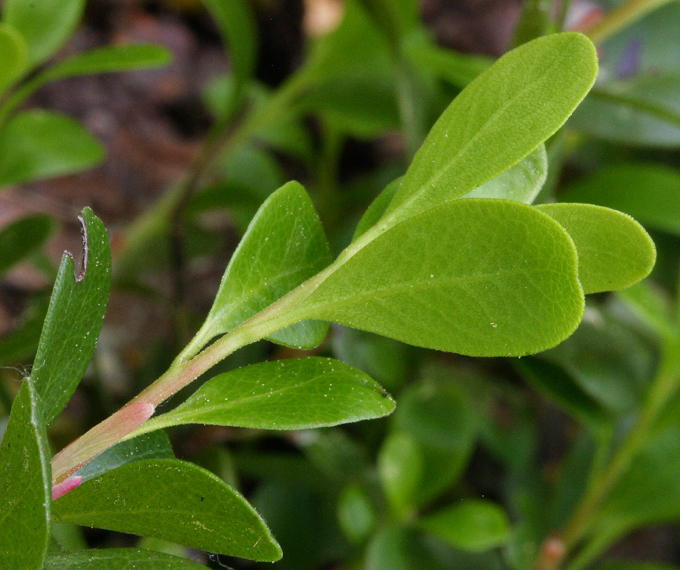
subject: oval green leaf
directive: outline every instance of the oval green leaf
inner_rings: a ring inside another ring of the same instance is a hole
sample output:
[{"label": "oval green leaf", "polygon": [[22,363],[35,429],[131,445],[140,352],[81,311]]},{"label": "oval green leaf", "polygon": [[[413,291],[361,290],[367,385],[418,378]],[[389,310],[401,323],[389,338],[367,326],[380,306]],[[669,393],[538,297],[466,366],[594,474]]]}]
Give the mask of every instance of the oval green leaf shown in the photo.
[{"label": "oval green leaf", "polygon": [[677,169],[658,164],[634,163],[620,163],[603,168],[593,175],[569,186],[560,197],[561,202],[585,202],[622,211],[632,216],[644,225],[667,232],[680,234],[680,174]]},{"label": "oval green leaf", "polygon": [[386,212],[384,224],[391,225],[442,203],[462,196],[502,173],[534,150],[563,124],[591,87],[597,74],[597,56],[593,44],[585,36],[575,33],[564,33],[539,38],[507,53],[458,95],[433,127],[404,177],[403,183]]},{"label": "oval green leaf", "polygon": [[42,401],[42,412],[46,426],[51,425],[72,396],[86,369],[93,354],[106,310],[111,278],[111,255],[108,237],[103,224],[87,207],[80,217],[83,227],[83,269],[79,275],[75,275],[73,257],[68,253],[63,257],[55,283],[32,371],[32,378]]},{"label": "oval green leaf", "polygon": [[262,519],[241,495],[209,471],[187,462],[171,459],[157,459],[133,462],[85,482],[53,503],[54,520],[161,539],[212,552],[260,561],[275,561],[281,557],[281,550]]},{"label": "oval green leaf", "polygon": [[56,52],[71,35],[80,21],[84,8],[85,0],[57,0],[43,1],[5,0],[3,7],[3,20],[18,30],[25,40],[28,48],[30,65],[35,66],[43,62]]},{"label": "oval green leaf", "polygon": [[581,320],[584,303],[583,293],[577,278],[577,258],[572,240],[559,224],[533,207],[505,200],[468,199],[452,201],[398,224],[361,247],[363,237],[350,246],[329,271],[328,275],[287,318],[330,320],[423,347],[478,356],[518,356],[540,351],[555,345],[571,334]]},{"label": "oval green leaf", "polygon": [[176,425],[191,424],[206,424],[265,429],[302,429],[323,427],[381,417],[392,412],[395,404],[379,385],[362,371],[336,360],[317,357],[309,357],[256,364],[222,374],[205,383],[198,391],[174,410],[150,420],[138,430],[137,434]]},{"label": "oval green leaf", "polygon": [[420,528],[457,548],[470,551],[483,551],[503,545],[510,533],[510,522],[508,516],[502,508],[491,501],[475,499],[468,499],[453,506],[444,508],[420,520],[418,524]]},{"label": "oval green leaf", "polygon": [[24,379],[22,386],[13,403],[9,422],[0,447],[0,540],[0,567],[9,569],[40,570],[48,545],[50,525],[51,477],[49,458],[49,449],[39,408],[39,398],[30,379]]},{"label": "oval green leaf", "polygon": [[393,432],[385,440],[378,454],[378,472],[383,489],[393,511],[397,517],[404,517],[417,506],[417,499],[422,479],[424,459],[417,441],[407,433],[401,432]]},{"label": "oval green leaf", "polygon": [[64,115],[50,111],[32,110],[16,115],[0,132],[0,186],[15,184],[46,178],[79,172],[96,165],[104,158],[104,149],[79,123]]},{"label": "oval green leaf", "polygon": [[612,209],[586,204],[562,204],[543,204],[536,207],[550,216],[563,226],[573,240],[577,250],[579,267],[579,278],[585,294],[619,290],[629,287],[646,277],[652,271],[656,258],[656,250],[653,242],[642,226],[629,216]]},{"label": "oval green leaf", "polygon": [[158,552],[134,548],[116,548],[112,549],[99,549],[70,551],[50,554],[46,559],[42,570],[176,570],[205,570],[205,566],[182,558]]},{"label": "oval green leaf", "polygon": [[28,52],[24,40],[16,29],[5,23],[0,23],[0,62],[2,62],[0,69],[0,95],[20,77],[25,70],[28,62]]},{"label": "oval green leaf", "polygon": [[[303,187],[298,182],[289,182],[271,195],[261,206],[233,255],[224,275],[213,305],[203,326],[185,352],[188,357],[194,354],[213,337],[227,332],[247,320],[326,267],[332,260],[322,225],[310,199]],[[327,324],[318,322],[302,322],[273,334],[268,338],[282,344],[303,348],[312,348],[321,342],[327,333]]]}]

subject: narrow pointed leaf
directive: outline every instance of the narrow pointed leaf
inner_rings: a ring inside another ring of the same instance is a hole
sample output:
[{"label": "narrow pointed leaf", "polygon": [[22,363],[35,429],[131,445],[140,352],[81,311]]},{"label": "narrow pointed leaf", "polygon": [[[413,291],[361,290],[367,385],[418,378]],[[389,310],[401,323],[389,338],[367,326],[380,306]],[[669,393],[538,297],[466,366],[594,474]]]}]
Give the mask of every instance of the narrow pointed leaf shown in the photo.
[{"label": "narrow pointed leaf", "polygon": [[[212,337],[227,332],[257,313],[326,267],[332,261],[321,223],[307,194],[302,186],[295,182],[289,182],[270,196],[260,208],[233,255],[225,273],[212,308],[198,337],[206,342]],[[327,324],[314,322],[310,323],[299,323],[272,335],[272,340],[288,345],[311,348],[322,341],[327,331]]]},{"label": "narrow pointed leaf", "polygon": [[17,80],[25,70],[28,62],[28,55],[27,48],[23,39],[16,29],[5,23],[0,23],[0,62],[2,62],[2,66],[0,66],[0,95],[9,86]]},{"label": "narrow pointed leaf", "polygon": [[4,227],[0,232],[0,277],[14,265],[39,249],[54,231],[56,224],[49,216],[39,214],[22,218]]},{"label": "narrow pointed leaf", "polygon": [[495,178],[485,183],[463,197],[468,198],[493,198],[511,200],[527,204],[531,204],[540,191],[547,177],[548,161],[545,145],[540,144],[535,150],[519,162]]},{"label": "narrow pointed leaf", "polygon": [[158,552],[134,548],[116,548],[110,549],[77,550],[50,554],[46,559],[42,570],[177,570],[205,570],[205,566],[189,560]]},{"label": "narrow pointed leaf", "polygon": [[522,355],[543,350],[555,345],[571,334],[582,318],[584,301],[577,275],[577,259],[572,240],[559,224],[533,207],[505,200],[468,199],[449,202],[397,225],[365,244],[359,239],[342,254],[331,272],[293,312],[295,317],[324,319],[384,335],[414,345],[471,355]]},{"label": "narrow pointed leaf", "polygon": [[384,416],[394,409],[394,402],[375,381],[359,370],[337,360],[315,357],[254,364],[220,375],[206,383],[193,395],[174,410],[150,420],[140,428],[139,433],[171,426],[194,423],[266,429],[302,429],[336,425]]},{"label": "narrow pointed leaf", "polygon": [[422,519],[418,524],[420,528],[457,548],[470,551],[482,551],[501,546],[509,536],[511,528],[509,519],[505,511],[495,503],[485,500],[469,499],[449,507],[444,508]]},{"label": "narrow pointed leaf", "polygon": [[529,154],[563,124],[591,87],[597,74],[597,56],[593,44],[585,36],[575,33],[564,33],[539,38],[508,53],[470,84],[451,104],[439,119],[416,155],[384,218],[384,223],[391,225],[447,201],[464,195],[500,174]]},{"label": "narrow pointed leaf", "polygon": [[30,379],[24,379],[22,386],[14,401],[8,425],[0,449],[0,545],[0,567],[4,569],[39,570],[47,550],[50,524],[50,501],[51,479],[48,444],[39,408],[39,398]]},{"label": "narrow pointed leaf", "polygon": [[586,294],[625,289],[643,279],[652,271],[656,258],[656,250],[653,242],[642,226],[629,216],[618,211],[588,204],[562,204],[543,204],[537,207],[561,224],[572,238],[577,249],[579,266],[579,279]]},{"label": "narrow pointed leaf", "polygon": [[131,44],[106,46],[79,54],[51,67],[41,77],[41,83],[77,76],[93,74],[129,71],[166,65],[171,61],[172,56],[170,51],[163,46],[155,44]]},{"label": "narrow pointed leaf", "polygon": [[68,253],[64,255],[58,272],[33,367],[32,377],[42,401],[44,421],[48,427],[53,422],[70,399],[82,377],[93,354],[106,309],[110,285],[111,257],[108,235],[102,223],[87,207],[81,215],[84,231],[83,270],[78,276],[74,276],[74,264],[72,256]]},{"label": "narrow pointed leaf", "polygon": [[54,520],[58,521],[158,538],[198,549],[260,561],[274,561],[281,557],[280,548],[258,514],[241,495],[209,471],[187,462],[171,459],[157,459],[130,463],[84,483],[53,503]]},{"label": "narrow pointed leaf", "polygon": [[15,184],[51,177],[79,172],[97,164],[104,158],[104,149],[79,123],[64,115],[55,112],[39,110],[31,110],[19,114],[12,118],[0,132],[0,186]]},{"label": "narrow pointed leaf", "polygon": [[51,0],[47,2],[19,0],[5,0],[3,7],[3,20],[18,30],[24,38],[28,47],[30,64],[34,66],[43,62],[51,56],[71,35],[80,21],[86,0]]},{"label": "narrow pointed leaf", "polygon": [[644,163],[621,163],[606,167],[589,177],[573,184],[559,197],[562,202],[584,202],[611,208],[625,212],[647,226],[667,232],[680,234],[680,172],[676,169],[658,164]]}]

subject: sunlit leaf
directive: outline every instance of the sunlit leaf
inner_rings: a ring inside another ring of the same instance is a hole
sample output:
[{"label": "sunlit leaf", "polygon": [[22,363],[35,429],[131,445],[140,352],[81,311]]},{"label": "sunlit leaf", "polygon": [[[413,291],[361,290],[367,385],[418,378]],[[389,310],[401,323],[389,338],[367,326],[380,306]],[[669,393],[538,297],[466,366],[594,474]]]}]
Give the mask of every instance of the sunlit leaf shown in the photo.
[{"label": "sunlit leaf", "polygon": [[195,570],[206,569],[203,565],[181,558],[158,552],[133,548],[117,548],[113,549],[99,549],[68,551],[59,553],[53,553],[47,556],[42,570],[129,570],[133,568],[137,570]]},{"label": "sunlit leaf", "polygon": [[137,433],[141,433],[170,426],[194,423],[268,429],[300,429],[329,426],[383,416],[394,410],[394,402],[375,381],[359,370],[336,360],[315,357],[254,364],[220,375],[207,382],[186,401],[170,412],[149,420]]},{"label": "sunlit leaf", "polygon": [[653,268],[656,258],[656,252],[654,243],[642,227],[631,217],[615,210],[587,204],[563,204],[540,204],[539,209],[550,216],[563,226],[572,238],[577,249],[579,266],[579,278],[585,294],[624,289],[645,278]]}]

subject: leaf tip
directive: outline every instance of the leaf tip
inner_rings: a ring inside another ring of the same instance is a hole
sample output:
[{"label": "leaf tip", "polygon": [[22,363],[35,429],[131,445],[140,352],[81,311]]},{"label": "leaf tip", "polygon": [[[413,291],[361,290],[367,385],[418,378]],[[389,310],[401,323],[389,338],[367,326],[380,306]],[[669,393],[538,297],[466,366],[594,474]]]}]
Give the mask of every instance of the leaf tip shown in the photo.
[{"label": "leaf tip", "polygon": [[57,484],[52,487],[52,501],[54,501],[76,488],[81,484],[82,480],[82,476],[73,476],[60,483]]}]

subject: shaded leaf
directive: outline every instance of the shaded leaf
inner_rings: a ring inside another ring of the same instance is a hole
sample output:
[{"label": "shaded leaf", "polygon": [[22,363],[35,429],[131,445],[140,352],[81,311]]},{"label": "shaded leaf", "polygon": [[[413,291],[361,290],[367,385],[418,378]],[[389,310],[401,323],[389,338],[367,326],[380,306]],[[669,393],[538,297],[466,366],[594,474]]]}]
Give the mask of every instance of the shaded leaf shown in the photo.
[{"label": "shaded leaf", "polygon": [[445,507],[425,517],[418,522],[418,527],[457,548],[470,551],[483,551],[503,545],[510,533],[510,522],[506,513],[499,505],[487,500],[469,499],[458,503],[453,506]]},{"label": "shaded leaf", "polygon": [[142,460],[157,459],[171,459],[175,457],[170,441],[165,432],[157,431],[152,433],[145,434],[130,440],[123,441],[111,447],[99,455],[79,470],[76,475],[81,477],[83,482],[97,477],[107,472],[129,463]]},{"label": "shaded leaf", "polygon": [[6,0],[3,5],[3,20],[18,30],[25,40],[28,49],[30,66],[35,66],[43,62],[56,52],[71,35],[80,21],[84,8],[85,0],[51,0],[47,2],[19,0]]},{"label": "shaded leaf", "polygon": [[353,241],[358,238],[377,223],[383,215],[401,184],[403,178],[399,177],[385,187],[372,202],[363,215],[358,224],[353,237]]},{"label": "shaded leaf", "polygon": [[24,379],[21,388],[14,401],[9,421],[0,449],[0,542],[0,567],[9,569],[40,570],[47,549],[50,525],[50,499],[51,479],[48,444],[39,408],[39,398],[30,379]]},{"label": "shaded leaf", "polygon": [[643,224],[663,231],[680,234],[680,173],[675,169],[663,165],[639,163],[622,163],[607,166],[588,178],[579,181],[568,187],[560,197],[560,201],[573,202],[583,202],[611,208],[622,211],[632,216]]},{"label": "shaded leaf", "polygon": [[386,212],[383,223],[388,226],[427,210],[444,202],[462,196],[500,174],[526,156],[561,126],[591,87],[597,73],[597,59],[594,47],[586,37],[575,33],[564,33],[540,38],[509,52],[464,89],[440,117],[411,163],[400,188]]},{"label": "shaded leaf", "polygon": [[531,204],[540,191],[547,177],[548,161],[545,146],[541,143],[536,149],[519,162],[495,178],[485,183],[464,196],[464,198],[491,198],[511,200],[527,204]]},{"label": "shaded leaf", "polygon": [[528,384],[551,399],[592,428],[600,428],[612,422],[613,418],[608,410],[595,398],[586,391],[562,369],[554,364],[533,358],[527,358],[514,363],[514,366],[519,372]]},{"label": "shaded leaf", "polygon": [[410,435],[404,432],[393,432],[385,439],[378,455],[378,471],[383,489],[393,511],[399,518],[406,515],[417,506],[417,499],[422,478],[424,460],[417,441]]},{"label": "shaded leaf", "polygon": [[25,217],[11,223],[0,230],[0,277],[13,266],[20,261],[38,250],[54,231],[56,224],[49,216],[40,214]]},{"label": "shaded leaf", "polygon": [[281,557],[280,549],[262,520],[242,496],[209,471],[187,462],[171,459],[155,459],[129,463],[86,482],[53,503],[54,520],[163,539],[190,547],[261,561],[274,561]]},{"label": "shaded leaf", "polygon": [[572,333],[582,316],[583,296],[576,275],[576,253],[570,238],[559,224],[530,206],[503,200],[468,199],[452,201],[399,224],[370,241],[368,232],[343,252],[322,281],[288,317],[330,320],[420,346],[478,356],[505,355],[522,355],[554,346]]},{"label": "shaded leaf", "polygon": [[[187,350],[188,356],[195,352],[214,336],[227,332],[259,312],[278,299],[327,266],[331,260],[329,249],[321,223],[307,194],[302,186],[295,182],[289,182],[269,197],[260,208],[233,255],[224,275],[213,305],[203,326]],[[303,322],[273,334],[270,338],[285,345],[312,348],[322,341],[327,332],[327,324],[318,322]]]},{"label": "shaded leaf", "polygon": [[42,401],[44,421],[48,427],[53,422],[70,399],[85,371],[93,354],[106,309],[110,285],[111,255],[107,232],[102,223],[89,208],[85,208],[80,218],[83,225],[83,270],[78,276],[74,275],[74,263],[71,254],[65,254],[59,268],[32,371],[32,378]]},{"label": "shaded leaf", "polygon": [[375,381],[359,370],[336,360],[315,357],[254,364],[220,375],[206,382],[198,391],[172,411],[150,420],[136,433],[142,433],[175,425],[194,423],[266,429],[302,429],[335,425],[384,416],[394,410],[394,402]]},{"label": "shaded leaf", "polygon": [[622,560],[620,561],[610,561],[597,566],[595,570],[678,570],[678,567],[672,565],[659,563],[638,561]]},{"label": "shaded leaf", "polygon": [[588,204],[561,204],[545,204],[536,207],[553,218],[565,228],[573,240],[577,250],[579,267],[579,280],[586,294],[624,289],[643,279],[652,271],[656,258],[656,251],[653,241],[641,226],[629,216],[618,211]]},{"label": "shaded leaf", "polygon": [[77,76],[93,74],[129,71],[167,65],[171,61],[172,53],[165,46],[154,44],[129,44],[127,45],[114,45],[97,48],[74,56],[51,67],[37,78],[40,85],[47,82]]},{"label": "shaded leaf", "polygon": [[52,111],[30,110],[19,114],[13,117],[0,132],[0,186],[25,182],[79,172],[97,164],[104,158],[104,149],[79,123],[64,115]]},{"label": "shaded leaf", "polygon": [[0,23],[0,60],[3,64],[0,67],[0,94],[20,77],[25,70],[28,62],[28,54],[26,45],[24,40],[17,30],[11,26],[5,23]]},{"label": "shaded leaf", "polygon": [[341,527],[346,536],[353,542],[358,543],[366,539],[373,531],[376,525],[376,514],[372,503],[364,490],[357,484],[351,484],[343,490],[338,501],[338,519]]},{"label": "shaded leaf", "polygon": [[133,568],[137,570],[195,570],[206,569],[203,565],[181,558],[158,552],[133,548],[117,548],[113,549],[103,549],[81,550],[62,552],[48,555],[41,570],[129,570]]},{"label": "shaded leaf", "polygon": [[596,137],[624,144],[674,148],[680,146],[680,75],[654,73],[619,82],[612,82],[595,88],[575,113],[570,125]]}]

